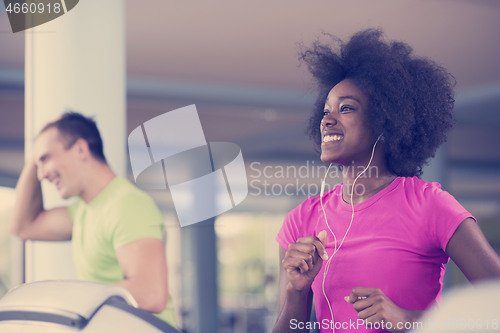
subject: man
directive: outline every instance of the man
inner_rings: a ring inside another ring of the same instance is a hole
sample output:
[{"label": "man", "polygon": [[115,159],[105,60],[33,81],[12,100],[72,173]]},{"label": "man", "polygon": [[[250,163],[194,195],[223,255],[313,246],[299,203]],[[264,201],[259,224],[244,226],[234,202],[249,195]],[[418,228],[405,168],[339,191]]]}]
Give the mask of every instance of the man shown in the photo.
[{"label": "man", "polygon": [[[72,239],[73,256],[79,279],[118,284],[126,288],[134,297],[142,309],[155,313],[162,319],[175,326],[172,307],[169,299],[165,250],[162,240],[163,226],[161,214],[152,199],[125,179],[116,176],[107,163],[104,155],[101,137],[94,121],[77,113],[65,113],[62,117],[44,127],[35,141],[33,160],[27,162],[21,174],[16,189],[17,195],[11,222],[11,232],[24,240],[64,241]],[[44,210],[40,182],[45,179],[54,184],[63,198],[80,197],[72,206]]]}]

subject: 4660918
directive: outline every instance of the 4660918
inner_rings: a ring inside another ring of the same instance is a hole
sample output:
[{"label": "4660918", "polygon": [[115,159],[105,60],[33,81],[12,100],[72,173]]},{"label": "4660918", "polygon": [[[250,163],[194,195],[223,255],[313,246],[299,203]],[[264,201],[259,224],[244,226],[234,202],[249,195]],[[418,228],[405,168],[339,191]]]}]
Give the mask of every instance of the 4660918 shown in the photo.
[{"label": "4660918", "polygon": [[479,319],[454,319],[445,321],[444,325],[447,329],[456,330],[477,330],[484,329],[488,330],[491,329],[495,330],[499,329],[499,323],[498,319],[483,319],[477,318]]},{"label": "4660918", "polygon": [[63,10],[61,3],[41,3],[43,2],[37,3],[14,3],[10,2],[5,9],[7,13],[21,14],[40,14],[44,13],[51,14],[53,13],[58,14],[62,12]]}]

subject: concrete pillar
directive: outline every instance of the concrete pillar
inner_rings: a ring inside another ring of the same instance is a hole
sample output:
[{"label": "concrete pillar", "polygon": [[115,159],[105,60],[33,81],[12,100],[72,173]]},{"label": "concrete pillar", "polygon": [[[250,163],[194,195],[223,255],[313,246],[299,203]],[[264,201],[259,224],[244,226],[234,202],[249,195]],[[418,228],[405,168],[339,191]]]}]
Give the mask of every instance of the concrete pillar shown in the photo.
[{"label": "concrete pillar", "polygon": [[[215,333],[219,332],[218,326],[219,320],[217,282],[217,255],[215,227],[215,217],[201,222],[181,227],[182,251],[182,273],[183,281],[182,286],[183,328],[190,333]],[[199,208],[196,203],[204,203],[205,209],[208,205],[217,206],[217,194],[207,198],[203,193],[195,188],[196,184],[192,184],[188,189],[189,193],[191,209],[195,210]],[[196,170],[201,164],[191,166],[191,174],[197,174]],[[212,165],[211,171],[215,171]]]},{"label": "concrete pillar", "polygon": [[[125,62],[125,30],[124,21],[125,1],[115,1],[85,0],[79,2],[77,6],[59,18],[26,31],[25,94],[25,115],[26,157],[32,154],[32,141],[42,127],[65,111],[72,110],[94,117],[103,137],[105,154],[110,165],[118,175],[125,175],[126,167],[126,150],[125,121],[126,117]],[[45,279],[76,278],[73,263],[70,243],[38,242],[26,242],[26,282]],[[65,204],[51,184],[43,184],[45,209]]]},{"label": "concrete pillar", "polygon": [[183,282],[182,289],[183,323],[187,332],[192,333],[215,333],[219,332],[218,326],[219,322],[219,314],[217,298],[217,273],[216,236],[214,228],[215,219],[214,218],[181,228],[182,242],[182,268]]}]

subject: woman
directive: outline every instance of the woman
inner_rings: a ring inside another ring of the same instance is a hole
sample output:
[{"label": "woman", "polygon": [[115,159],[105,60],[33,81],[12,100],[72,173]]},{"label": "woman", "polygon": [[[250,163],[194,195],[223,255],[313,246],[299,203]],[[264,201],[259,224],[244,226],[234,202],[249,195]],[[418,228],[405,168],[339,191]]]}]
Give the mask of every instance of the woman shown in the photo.
[{"label": "woman", "polygon": [[[402,42],[384,42],[379,30],[366,30],[355,35],[336,52],[328,46],[317,43],[301,55],[319,85],[319,97],[310,120],[309,133],[321,149],[321,161],[341,165],[344,183],[317,197],[310,197],[288,214],[277,237],[280,247],[281,270],[280,277],[279,314],[273,332],[308,332],[313,326],[321,332],[404,331],[415,327],[412,323],[417,322],[424,311],[440,300],[445,265],[451,257],[470,281],[500,277],[500,259],[488,243],[471,214],[437,183],[428,183],[418,178],[422,173],[422,167],[446,138],[446,133],[452,126],[453,82],[451,75],[431,61],[413,56],[410,47]],[[313,304],[313,294],[317,322],[307,324]]]}]

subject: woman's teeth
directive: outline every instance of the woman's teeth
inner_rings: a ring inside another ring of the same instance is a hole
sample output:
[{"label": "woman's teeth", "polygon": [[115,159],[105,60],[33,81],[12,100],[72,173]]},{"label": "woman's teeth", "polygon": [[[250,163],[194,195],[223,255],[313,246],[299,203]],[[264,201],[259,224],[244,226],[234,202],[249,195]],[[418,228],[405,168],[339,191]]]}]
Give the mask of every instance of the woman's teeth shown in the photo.
[{"label": "woman's teeth", "polygon": [[324,137],[323,138],[323,142],[326,142],[339,141],[343,139],[343,136],[341,135],[328,135]]}]

